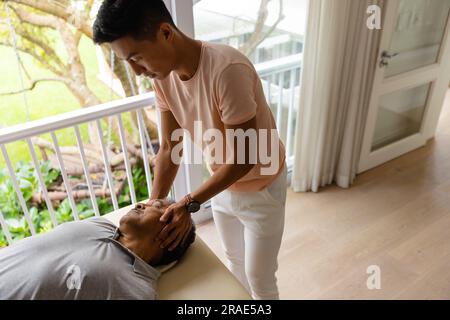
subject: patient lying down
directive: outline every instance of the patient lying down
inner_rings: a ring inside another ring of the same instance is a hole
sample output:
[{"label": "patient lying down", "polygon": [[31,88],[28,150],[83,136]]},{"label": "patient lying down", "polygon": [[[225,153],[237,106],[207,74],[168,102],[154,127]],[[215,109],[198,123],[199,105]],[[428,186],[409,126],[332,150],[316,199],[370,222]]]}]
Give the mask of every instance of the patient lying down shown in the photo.
[{"label": "patient lying down", "polygon": [[161,273],[156,267],[168,264],[179,259],[195,239],[195,227],[192,228],[185,242],[172,251],[161,249],[156,237],[166,224],[158,221],[163,212],[160,201],[156,201],[153,206],[139,204],[121,219],[119,228],[104,218],[93,218],[82,221],[66,223],[45,234],[25,239],[6,248],[0,250],[0,299],[151,299],[157,299],[156,283]]}]

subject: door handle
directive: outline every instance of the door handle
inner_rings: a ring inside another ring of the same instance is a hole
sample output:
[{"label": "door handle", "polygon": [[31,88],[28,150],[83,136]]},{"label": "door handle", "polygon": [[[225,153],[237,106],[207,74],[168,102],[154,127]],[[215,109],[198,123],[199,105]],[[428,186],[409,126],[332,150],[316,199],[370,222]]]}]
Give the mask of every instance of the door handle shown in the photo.
[{"label": "door handle", "polygon": [[391,53],[388,52],[390,51],[383,51],[382,54],[382,58],[390,59],[399,55],[400,54],[396,52],[391,54]]},{"label": "door handle", "polygon": [[399,55],[400,54],[396,52],[392,53],[389,53],[391,52],[384,50],[381,55],[380,66],[381,68],[389,65],[389,60]]}]

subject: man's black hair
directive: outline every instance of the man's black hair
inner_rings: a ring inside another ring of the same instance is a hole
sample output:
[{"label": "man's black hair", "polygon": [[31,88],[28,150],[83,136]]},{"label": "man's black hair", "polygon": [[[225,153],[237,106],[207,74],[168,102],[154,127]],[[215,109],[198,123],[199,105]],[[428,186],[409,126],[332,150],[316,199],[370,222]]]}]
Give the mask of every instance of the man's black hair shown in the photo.
[{"label": "man's black hair", "polygon": [[167,247],[164,251],[163,255],[157,265],[165,265],[178,260],[185,254],[187,250],[194,241],[196,237],[196,229],[194,224],[192,220],[192,227],[184,243],[180,243],[174,250],[170,251],[169,251]]},{"label": "man's black hair", "polygon": [[165,22],[170,24],[176,28],[172,18],[163,1],[161,0],[104,0],[99,10],[93,26],[93,39],[96,44],[109,43],[125,36],[131,36],[136,39],[145,39],[154,40],[158,29],[161,24]]}]

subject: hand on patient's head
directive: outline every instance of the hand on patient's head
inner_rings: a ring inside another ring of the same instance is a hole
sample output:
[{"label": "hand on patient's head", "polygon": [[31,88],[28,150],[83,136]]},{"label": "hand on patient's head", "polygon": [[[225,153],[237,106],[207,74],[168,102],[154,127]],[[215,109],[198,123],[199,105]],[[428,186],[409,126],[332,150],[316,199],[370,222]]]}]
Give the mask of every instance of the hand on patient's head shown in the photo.
[{"label": "hand on patient's head", "polygon": [[[188,233],[184,242],[180,242],[173,250],[162,249],[162,254],[157,264],[155,265],[166,265],[178,260],[185,254],[187,250],[195,240],[196,236],[196,230],[194,222],[191,219],[191,228]],[[146,204],[141,206],[142,209],[148,208],[157,209],[162,213],[172,204],[176,201],[165,199],[156,199],[150,201]],[[164,222],[163,224],[165,225],[168,223]]]},{"label": "hand on patient's head", "polygon": [[154,265],[164,265],[180,259],[189,247],[194,241],[196,236],[195,231],[195,227],[192,221],[192,228],[186,238],[184,243],[180,243],[174,250],[170,251],[166,249],[160,249],[160,245],[156,238],[157,236],[166,225],[168,223],[159,221],[161,216],[169,205],[173,203],[173,201],[163,199],[161,200],[152,200],[147,203],[139,203],[132,209],[121,219],[119,228],[122,234],[124,235],[129,239],[133,239],[150,247],[157,248],[155,252],[155,256],[160,257]]},{"label": "hand on patient's head", "polygon": [[196,236],[196,229],[195,225],[193,221],[191,221],[191,228],[186,237],[185,241],[180,242],[173,250],[169,250],[166,248],[162,249],[163,253],[159,260],[159,262],[155,265],[166,265],[179,260],[186,252],[195,240]]}]

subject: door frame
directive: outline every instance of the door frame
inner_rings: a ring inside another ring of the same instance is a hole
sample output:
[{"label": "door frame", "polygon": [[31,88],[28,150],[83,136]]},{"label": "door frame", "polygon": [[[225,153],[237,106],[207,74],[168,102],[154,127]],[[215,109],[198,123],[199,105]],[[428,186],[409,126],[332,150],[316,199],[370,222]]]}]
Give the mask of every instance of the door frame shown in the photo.
[{"label": "door frame", "polygon": [[[385,19],[378,54],[377,64],[366,123],[358,169],[358,173],[361,173],[423,146],[434,136],[443,102],[450,79],[450,14],[447,20],[447,24],[442,41],[442,46],[436,63],[384,79],[386,68],[379,66],[382,51],[389,50],[397,18],[397,13],[401,0],[388,0],[385,9]],[[402,139],[374,151],[371,150],[373,137],[379,109],[379,100],[384,95],[402,89],[409,89],[431,82],[431,87],[427,99],[420,132]]]}]

